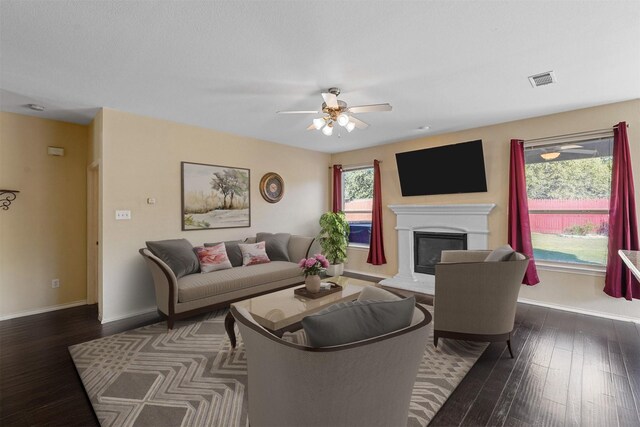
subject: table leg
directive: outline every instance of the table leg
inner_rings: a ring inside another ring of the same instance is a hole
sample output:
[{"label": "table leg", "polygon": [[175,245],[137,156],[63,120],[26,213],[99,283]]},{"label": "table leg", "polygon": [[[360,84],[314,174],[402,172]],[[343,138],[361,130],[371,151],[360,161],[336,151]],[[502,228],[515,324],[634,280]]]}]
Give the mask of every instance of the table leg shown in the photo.
[{"label": "table leg", "polygon": [[232,349],[236,347],[236,339],[234,327],[235,323],[235,319],[231,313],[230,311],[226,316],[225,319],[225,329],[229,338],[231,345]]}]

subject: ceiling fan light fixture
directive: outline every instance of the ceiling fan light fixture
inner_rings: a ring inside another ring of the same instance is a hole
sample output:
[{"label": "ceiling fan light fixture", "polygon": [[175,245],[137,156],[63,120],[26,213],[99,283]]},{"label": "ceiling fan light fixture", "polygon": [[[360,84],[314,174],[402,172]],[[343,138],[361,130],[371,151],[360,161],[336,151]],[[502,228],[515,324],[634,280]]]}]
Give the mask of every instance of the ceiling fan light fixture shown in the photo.
[{"label": "ceiling fan light fixture", "polygon": [[560,156],[560,152],[549,152],[545,153],[541,153],[540,156],[545,160],[553,160],[559,157]]},{"label": "ceiling fan light fixture", "polygon": [[317,118],[313,120],[313,126],[316,128],[314,129],[320,130],[325,124],[325,120],[322,118]]},{"label": "ceiling fan light fixture", "polygon": [[349,121],[345,126],[347,131],[349,132],[353,131],[355,127],[355,123],[351,121]]},{"label": "ceiling fan light fixture", "polygon": [[337,118],[337,121],[339,125],[344,127],[345,126],[350,122],[349,116],[343,112],[344,113],[340,113]]},{"label": "ceiling fan light fixture", "polygon": [[333,132],[333,127],[331,123],[329,123],[323,128],[322,129],[322,133],[327,136],[331,136]]}]

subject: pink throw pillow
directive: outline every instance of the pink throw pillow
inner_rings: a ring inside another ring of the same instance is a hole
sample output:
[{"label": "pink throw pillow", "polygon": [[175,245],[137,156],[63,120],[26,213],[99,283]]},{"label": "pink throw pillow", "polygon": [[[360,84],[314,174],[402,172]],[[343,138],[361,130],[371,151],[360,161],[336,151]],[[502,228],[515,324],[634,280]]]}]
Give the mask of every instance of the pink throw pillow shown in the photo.
[{"label": "pink throw pillow", "polygon": [[223,242],[214,246],[208,247],[198,247],[194,248],[200,264],[201,273],[205,273],[232,268],[232,266],[227,255],[225,245]]},{"label": "pink throw pillow", "polygon": [[240,249],[242,253],[243,261],[243,266],[247,266],[271,262],[266,253],[266,245],[264,241],[253,244],[239,244]]}]

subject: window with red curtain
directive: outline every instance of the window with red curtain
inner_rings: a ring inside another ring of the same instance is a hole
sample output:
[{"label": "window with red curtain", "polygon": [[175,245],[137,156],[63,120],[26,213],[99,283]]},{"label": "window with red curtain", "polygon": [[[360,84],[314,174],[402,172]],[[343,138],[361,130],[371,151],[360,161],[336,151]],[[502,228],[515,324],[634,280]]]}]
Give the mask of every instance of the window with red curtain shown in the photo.
[{"label": "window with red curtain", "polygon": [[598,137],[576,138],[570,140],[548,141],[541,145],[528,146],[525,142],[526,183],[530,226],[535,260],[539,262],[563,263],[592,268],[604,268],[607,262],[607,248],[609,229],[609,208],[611,188],[612,154],[613,138],[606,134]]},{"label": "window with red curtain", "polygon": [[342,176],[343,182],[343,197],[341,209],[345,214],[350,226],[349,244],[367,246],[370,244],[372,221],[373,194],[374,180],[373,168],[369,166],[363,167],[345,169]]}]

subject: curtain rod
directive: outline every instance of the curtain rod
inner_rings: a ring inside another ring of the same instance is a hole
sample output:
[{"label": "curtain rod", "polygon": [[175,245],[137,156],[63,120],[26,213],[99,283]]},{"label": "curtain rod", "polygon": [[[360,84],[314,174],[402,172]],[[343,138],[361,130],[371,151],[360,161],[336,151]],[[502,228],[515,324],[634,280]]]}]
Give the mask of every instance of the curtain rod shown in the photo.
[{"label": "curtain rod", "polygon": [[[549,140],[559,139],[573,137],[586,136],[608,132],[613,132],[612,128],[617,128],[618,126],[617,124],[611,128],[607,128],[588,131],[578,132],[552,136],[530,139],[522,141],[525,143],[538,142]],[[629,124],[625,125],[628,129]]]},{"label": "curtain rod", "polygon": [[[373,166],[373,162],[371,163],[352,164],[350,165],[342,165],[343,168],[360,168],[371,167]],[[334,165],[332,165],[328,167],[328,169],[332,169]],[[384,162],[380,160],[377,162],[381,163]]]}]

